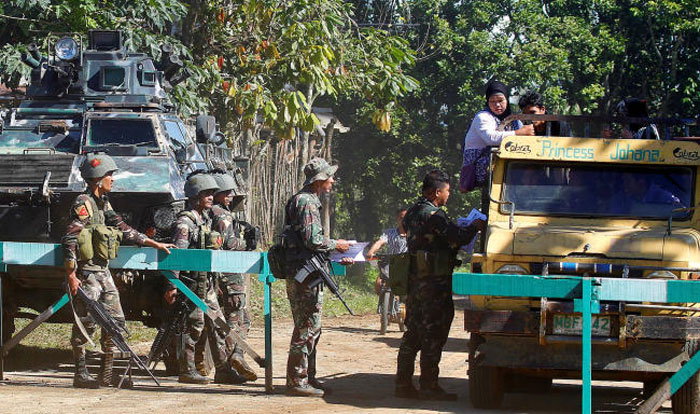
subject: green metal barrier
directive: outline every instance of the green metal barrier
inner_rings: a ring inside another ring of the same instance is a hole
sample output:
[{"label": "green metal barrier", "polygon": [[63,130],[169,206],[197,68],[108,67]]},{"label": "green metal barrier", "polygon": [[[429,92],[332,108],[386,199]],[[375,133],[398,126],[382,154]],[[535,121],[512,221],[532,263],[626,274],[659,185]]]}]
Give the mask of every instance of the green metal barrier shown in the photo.
[{"label": "green metal barrier", "polygon": [[[461,273],[453,273],[453,293],[461,295],[474,295],[520,297],[540,297],[564,299],[573,299],[575,312],[581,312],[583,321],[582,338],[582,413],[586,414],[591,413],[591,378],[592,374],[591,353],[591,332],[592,314],[599,313],[599,301],[649,302],[658,303],[700,303],[700,281],[677,280],[601,278],[557,276]],[[657,409],[691,377],[700,369],[700,352],[698,352],[676,373],[659,386],[656,392],[636,411],[640,413],[651,413]]]},{"label": "green metal barrier", "polygon": [[[226,251],[220,250],[172,249],[170,255],[153,248],[124,246],[120,247],[118,257],[110,263],[110,269],[129,269],[161,271],[165,274],[175,270],[182,271],[197,271],[258,274],[259,280],[264,283],[265,356],[264,357],[265,373],[265,386],[267,392],[273,392],[272,351],[272,327],[271,284],[276,280],[270,271],[266,252]],[[0,242],[0,271],[5,271],[7,265],[27,265],[63,267],[63,261],[61,245],[44,243]],[[68,297],[65,293],[59,300],[39,315],[28,325],[4,344],[0,336],[0,380],[3,376],[3,358],[8,352],[33,330],[68,303]],[[182,284],[175,284],[178,288],[206,313],[208,309],[204,303]],[[345,275],[345,267],[332,263],[336,274]],[[2,285],[0,279],[0,329],[2,329]]]}]

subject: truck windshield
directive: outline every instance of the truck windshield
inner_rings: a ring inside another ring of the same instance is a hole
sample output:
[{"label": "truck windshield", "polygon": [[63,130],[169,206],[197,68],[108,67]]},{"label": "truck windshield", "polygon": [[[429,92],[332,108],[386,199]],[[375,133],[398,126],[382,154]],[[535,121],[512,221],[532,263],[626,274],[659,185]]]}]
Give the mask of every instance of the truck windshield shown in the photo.
[{"label": "truck windshield", "polygon": [[[509,163],[506,171],[503,200],[514,203],[516,214],[564,216],[589,216],[667,219],[674,209],[692,206],[694,182],[693,168],[685,167],[676,167],[638,166],[606,164],[586,165],[579,164],[557,165],[548,165],[543,163],[518,161]],[[685,219],[690,218],[691,212],[674,213],[675,219]],[[510,205],[506,204],[501,207],[504,213],[510,212]]]},{"label": "truck windshield", "polygon": [[132,145],[157,148],[155,132],[153,125],[150,119],[122,119],[116,118],[102,119],[94,118],[89,121],[88,139],[86,145],[92,147],[116,145]]}]

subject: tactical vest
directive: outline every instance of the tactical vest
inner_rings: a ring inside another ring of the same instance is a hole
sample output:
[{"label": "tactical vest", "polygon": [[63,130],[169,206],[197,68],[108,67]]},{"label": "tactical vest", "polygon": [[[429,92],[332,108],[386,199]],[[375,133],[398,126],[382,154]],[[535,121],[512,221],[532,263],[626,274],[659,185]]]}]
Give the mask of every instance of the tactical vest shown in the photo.
[{"label": "tactical vest", "polygon": [[[191,211],[182,211],[178,214],[178,218],[183,216],[187,218],[197,225],[197,229],[190,237],[191,242],[189,247],[199,249],[206,249],[217,250],[221,247],[222,239],[220,233],[213,231],[208,223],[202,220],[202,224],[198,224],[197,216]],[[189,271],[180,273],[190,280],[185,279],[184,281],[200,298],[204,299],[212,281],[209,276],[210,272],[199,272]]]},{"label": "tactical vest", "polygon": [[112,259],[116,258],[123,235],[121,231],[115,227],[105,225],[105,218],[104,211],[98,207],[91,195],[88,199],[89,207],[92,211],[88,223],[81,231],[78,236],[78,260],[86,263],[86,267],[95,267],[104,268],[108,266],[108,261]]}]

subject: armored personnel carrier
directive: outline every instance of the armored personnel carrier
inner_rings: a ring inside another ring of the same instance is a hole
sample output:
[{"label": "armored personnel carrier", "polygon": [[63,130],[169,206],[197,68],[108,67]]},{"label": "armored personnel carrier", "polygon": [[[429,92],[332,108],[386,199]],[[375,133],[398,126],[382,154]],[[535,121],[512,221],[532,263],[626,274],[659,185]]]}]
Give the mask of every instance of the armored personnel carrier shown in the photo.
[{"label": "armored personnel carrier", "polygon": [[[111,156],[119,167],[110,197],[111,204],[129,223],[151,237],[160,240],[168,240],[177,212],[184,207],[184,181],[189,173],[197,169],[223,168],[232,174],[240,186],[239,197],[244,198],[247,160],[234,154],[222,144],[224,140],[212,116],[197,116],[194,138],[186,124],[176,113],[167,93],[175,85],[185,79],[182,62],[167,43],[161,46],[162,58],[157,62],[147,55],[126,50],[121,31],[93,30],[85,37],[75,34],[50,37],[45,52],[30,44],[21,60],[32,69],[25,99],[18,106],[4,110],[0,115],[0,232],[2,240],[30,242],[59,242],[66,228],[70,202],[86,188],[78,169],[88,152],[104,152]],[[8,266],[3,277],[3,333],[12,332],[14,318],[21,315],[19,308],[43,310],[59,297],[64,275],[62,268]],[[163,279],[132,271],[113,274],[122,294],[123,307],[128,318],[154,323],[158,285]],[[57,315],[56,320],[68,320],[71,316],[67,312]]]}]

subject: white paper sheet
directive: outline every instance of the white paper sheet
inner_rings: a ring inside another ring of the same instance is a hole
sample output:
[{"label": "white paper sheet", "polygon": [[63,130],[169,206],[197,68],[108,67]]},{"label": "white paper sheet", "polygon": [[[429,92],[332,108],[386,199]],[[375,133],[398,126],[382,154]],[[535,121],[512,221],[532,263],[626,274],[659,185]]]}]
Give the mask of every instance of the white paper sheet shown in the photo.
[{"label": "white paper sheet", "polygon": [[337,251],[333,251],[331,254],[331,260],[337,262],[346,257],[351,257],[355,262],[366,261],[364,255],[364,251],[365,247],[370,243],[368,242],[358,242],[354,240],[349,240],[350,246],[348,251],[341,253]]},{"label": "white paper sheet", "polygon": [[[481,219],[485,221],[487,220],[487,217],[477,209],[472,209],[467,217],[458,217],[457,222],[458,226],[463,227],[468,227],[474,220]],[[475,236],[470,243],[466,245],[460,248],[468,253],[466,254],[472,254],[476,238]]]}]

